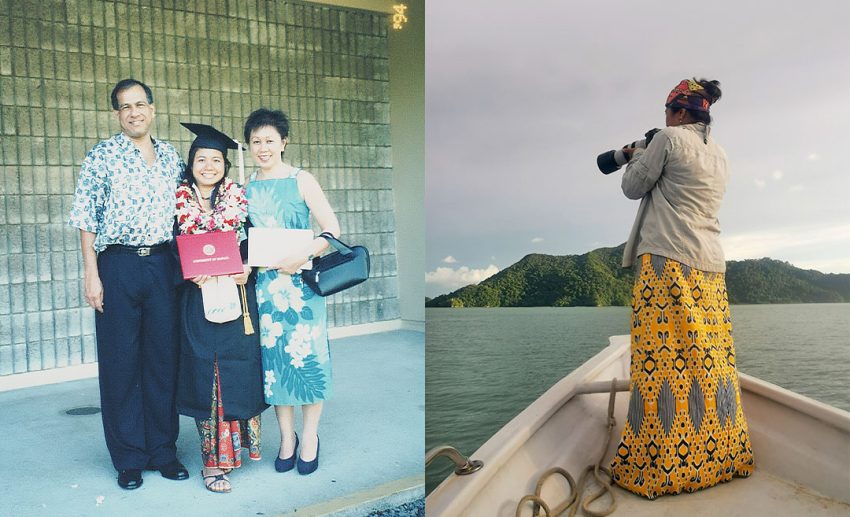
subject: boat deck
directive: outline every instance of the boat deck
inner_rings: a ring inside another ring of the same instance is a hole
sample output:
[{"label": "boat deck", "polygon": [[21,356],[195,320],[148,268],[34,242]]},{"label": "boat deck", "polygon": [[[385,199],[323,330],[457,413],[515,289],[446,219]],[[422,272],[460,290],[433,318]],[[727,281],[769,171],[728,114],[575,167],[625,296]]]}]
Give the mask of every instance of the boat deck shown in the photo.
[{"label": "boat deck", "polygon": [[[733,479],[710,488],[690,493],[662,496],[655,500],[643,498],[615,485],[616,509],[612,516],[646,517],[703,516],[745,517],[762,516],[774,517],[795,516],[817,517],[850,516],[850,504],[820,494],[809,488],[774,474],[760,466],[756,455],[756,469],[750,477]],[[544,484],[543,498],[552,509],[562,503],[567,494],[565,483],[560,476],[554,476]],[[563,460],[552,463],[565,466],[576,480],[583,470],[576,463]],[[602,510],[610,504],[606,495],[593,503],[591,509]],[[506,516],[515,514],[515,500],[511,504],[503,506],[498,514]],[[530,517],[532,504],[528,503],[524,507],[521,515]],[[479,515],[473,505],[466,509],[464,513],[470,515]],[[591,485],[585,489],[584,497],[596,491],[596,486]],[[614,446],[612,442],[605,464],[613,458]],[[596,407],[602,412],[601,399],[606,395],[591,395],[601,403]],[[531,487],[536,481],[536,477],[524,481]],[[584,464],[593,463],[589,458],[585,458]],[[583,406],[585,401],[580,401],[576,406]],[[591,441],[588,436],[583,438],[585,442]],[[481,512],[482,517],[489,512]],[[618,405],[627,402],[623,399]],[[603,423],[599,422],[600,431]]]},{"label": "boat deck", "polygon": [[155,472],[144,472],[144,485],[133,491],[120,490],[104,441],[100,413],[70,417],[65,411],[74,407],[100,407],[97,378],[0,392],[0,421],[4,426],[5,461],[3,481],[0,485],[1,514],[19,517],[68,515],[85,516],[181,515],[186,516],[233,515],[363,515],[380,508],[380,501],[392,500],[395,506],[424,496],[422,465],[424,434],[424,333],[404,330],[333,339],[334,397],[325,404],[320,428],[321,442],[320,468],[311,476],[301,476],[294,471],[281,474],[274,471],[273,460],[278,451],[279,433],[272,408],[263,413],[262,461],[252,462],[243,453],[243,464],[231,477],[233,493],[215,494],[205,490],[200,479],[201,462],[198,436],[193,419],[181,416],[177,455],[190,471],[190,480],[170,482]]},{"label": "boat deck", "polygon": [[[709,489],[672,496],[665,496],[653,501],[635,495],[619,487],[615,488],[618,507],[612,516],[625,515],[633,517],[669,517],[685,515],[695,517],[712,517],[720,515],[727,517],[779,516],[836,517],[850,515],[850,505],[822,496],[802,486],[757,469],[750,478],[737,478]],[[593,504],[604,504],[603,500]]]},{"label": "boat deck", "polygon": [[[847,469],[850,453],[850,414],[740,373],[742,403],[746,411],[755,459],[755,472],[750,478],[741,478],[701,491],[661,497],[652,502],[616,486],[617,506],[613,515],[642,516],[826,516],[850,516],[850,475]],[[484,462],[484,468],[469,476],[451,475],[429,495],[426,502],[430,515],[446,517],[507,517],[515,515],[517,503],[524,495],[533,493],[538,479],[545,470],[555,466],[567,469],[576,480],[587,465],[595,464],[606,444],[607,413],[609,398],[607,393],[576,394],[585,383],[600,382],[607,384],[612,378],[627,379],[629,370],[628,336],[615,336],[610,346],[557,383],[486,442],[470,458]],[[622,393],[615,399],[614,414],[617,424],[605,451],[603,464],[608,464],[613,457],[628,410],[629,393]],[[541,497],[552,508],[557,508],[569,495],[566,483],[557,476],[544,484]],[[603,498],[590,508],[599,510],[605,507],[609,500]],[[522,516],[532,515],[532,506],[529,502],[522,509]]]}]

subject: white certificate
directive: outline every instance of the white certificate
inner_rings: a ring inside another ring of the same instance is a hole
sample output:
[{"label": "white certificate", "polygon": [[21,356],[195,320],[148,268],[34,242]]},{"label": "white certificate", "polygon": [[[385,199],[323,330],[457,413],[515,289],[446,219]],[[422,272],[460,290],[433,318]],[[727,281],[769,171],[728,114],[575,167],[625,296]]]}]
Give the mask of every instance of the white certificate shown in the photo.
[{"label": "white certificate", "polygon": [[[306,251],[315,238],[313,231],[308,229],[262,228],[252,226],[249,230],[248,249],[248,265],[266,267],[278,264],[282,259],[291,254]],[[299,269],[312,269],[312,261],[308,261]]]}]

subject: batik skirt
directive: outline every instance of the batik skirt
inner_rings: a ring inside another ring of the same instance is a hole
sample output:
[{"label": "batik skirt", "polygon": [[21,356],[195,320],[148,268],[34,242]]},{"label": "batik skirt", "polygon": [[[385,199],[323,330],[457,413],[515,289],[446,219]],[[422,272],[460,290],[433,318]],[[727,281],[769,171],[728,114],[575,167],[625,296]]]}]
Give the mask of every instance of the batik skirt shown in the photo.
[{"label": "batik skirt", "polygon": [[746,477],[752,473],[754,465],[748,430],[741,403],[729,307],[724,274],[701,271],[667,258],[646,254],[641,256],[640,272],[633,289],[631,341],[630,400],[627,420],[612,465],[614,481],[625,489],[650,499],[663,495],[690,492],[730,480],[734,476]]},{"label": "batik skirt", "polygon": [[228,470],[241,467],[241,454],[243,450],[247,450],[249,459],[257,461],[261,459],[260,445],[261,439],[261,414],[248,419],[228,420],[224,418],[225,411],[222,403],[218,364],[214,363],[214,382],[212,392],[211,414],[208,419],[196,419],[196,424],[201,441],[201,454],[204,467]]}]

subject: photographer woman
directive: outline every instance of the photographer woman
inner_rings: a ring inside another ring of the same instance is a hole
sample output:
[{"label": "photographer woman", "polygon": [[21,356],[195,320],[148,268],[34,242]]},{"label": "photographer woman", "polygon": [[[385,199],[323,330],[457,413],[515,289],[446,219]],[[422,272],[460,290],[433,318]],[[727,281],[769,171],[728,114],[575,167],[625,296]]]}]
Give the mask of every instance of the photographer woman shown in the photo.
[{"label": "photographer woman", "polygon": [[725,259],[719,240],[720,229],[717,216],[728,179],[726,152],[709,136],[711,119],[709,109],[721,96],[719,81],[685,79],[669,93],[665,106],[666,128],[655,135],[647,149],[623,149],[631,157],[621,184],[627,198],[642,200],[625,250],[623,267],[637,263],[639,271],[633,289],[633,318],[631,332],[631,395],[628,418],[612,464],[614,482],[637,494],[652,499],[661,495],[690,492],[753,473],[754,464],[747,426],[741,405],[725,276]]}]

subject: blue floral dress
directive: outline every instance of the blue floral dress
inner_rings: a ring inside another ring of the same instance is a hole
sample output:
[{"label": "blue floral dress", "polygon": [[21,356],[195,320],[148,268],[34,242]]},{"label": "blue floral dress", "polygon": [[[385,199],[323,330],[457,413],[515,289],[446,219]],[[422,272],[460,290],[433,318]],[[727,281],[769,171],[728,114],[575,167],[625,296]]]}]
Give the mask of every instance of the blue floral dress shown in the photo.
[{"label": "blue floral dress", "polygon": [[[331,390],[331,367],[327,328],[327,314],[325,298],[314,293],[310,287],[303,283],[300,273],[289,275],[273,269],[259,268],[256,284],[262,358],[264,373],[264,390],[266,403],[274,405],[301,405],[321,402],[329,397]],[[311,229],[310,212],[298,189],[297,176],[302,170],[298,169],[288,178],[257,180],[255,173],[246,187],[249,219],[254,227],[280,227],[292,229]]]}]

